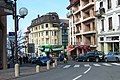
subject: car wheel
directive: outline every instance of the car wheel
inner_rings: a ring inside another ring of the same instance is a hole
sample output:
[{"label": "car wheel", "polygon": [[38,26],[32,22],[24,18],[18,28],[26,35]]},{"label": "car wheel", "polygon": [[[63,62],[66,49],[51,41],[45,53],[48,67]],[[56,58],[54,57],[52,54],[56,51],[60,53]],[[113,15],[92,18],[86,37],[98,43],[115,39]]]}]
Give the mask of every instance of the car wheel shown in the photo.
[{"label": "car wheel", "polygon": [[119,58],[117,56],[116,61],[119,62]]},{"label": "car wheel", "polygon": [[108,62],[107,58],[105,58],[105,62]]},{"label": "car wheel", "polygon": [[87,62],[91,61],[89,60],[91,59],[87,58]]},{"label": "car wheel", "polygon": [[99,58],[96,58],[95,61],[98,62],[99,62]]}]

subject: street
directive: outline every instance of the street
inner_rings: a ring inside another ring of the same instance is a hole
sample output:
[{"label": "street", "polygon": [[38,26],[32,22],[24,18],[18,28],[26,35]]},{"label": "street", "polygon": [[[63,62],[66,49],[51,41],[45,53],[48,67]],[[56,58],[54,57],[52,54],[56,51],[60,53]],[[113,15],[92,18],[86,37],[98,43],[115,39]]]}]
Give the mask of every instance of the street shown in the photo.
[{"label": "street", "polygon": [[103,62],[95,63],[97,62],[81,62],[69,61],[69,62],[65,64],[66,63],[63,63],[59,64],[56,68],[52,69],[49,70],[44,72],[40,72],[40,73],[28,76],[20,77],[16,79],[19,80],[120,80],[120,63],[111,62],[107,63]]}]

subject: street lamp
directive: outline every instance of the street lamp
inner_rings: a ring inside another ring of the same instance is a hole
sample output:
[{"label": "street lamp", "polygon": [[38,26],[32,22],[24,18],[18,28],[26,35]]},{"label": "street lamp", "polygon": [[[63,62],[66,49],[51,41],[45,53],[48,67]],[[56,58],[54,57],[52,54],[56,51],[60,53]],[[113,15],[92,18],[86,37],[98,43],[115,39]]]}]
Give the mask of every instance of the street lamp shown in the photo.
[{"label": "street lamp", "polygon": [[20,18],[24,18],[28,13],[28,10],[25,8],[24,7],[20,8],[19,13],[19,15],[17,15],[17,5],[16,1],[18,0],[14,0],[13,7],[13,18],[15,22],[15,64],[16,62],[15,67],[15,77],[18,77],[20,73],[20,70],[18,62],[18,52],[17,54],[18,50],[17,39],[17,34],[19,22]]},{"label": "street lamp", "polygon": [[16,4],[17,0],[14,0],[13,5],[13,18],[15,22],[15,62],[18,63],[18,55],[17,50],[18,52],[17,48],[18,50],[17,46],[18,48],[17,41],[17,33],[18,29],[19,21],[20,18],[24,18],[28,13],[28,10],[24,7],[20,8],[19,13],[19,15],[17,15],[17,2]]}]

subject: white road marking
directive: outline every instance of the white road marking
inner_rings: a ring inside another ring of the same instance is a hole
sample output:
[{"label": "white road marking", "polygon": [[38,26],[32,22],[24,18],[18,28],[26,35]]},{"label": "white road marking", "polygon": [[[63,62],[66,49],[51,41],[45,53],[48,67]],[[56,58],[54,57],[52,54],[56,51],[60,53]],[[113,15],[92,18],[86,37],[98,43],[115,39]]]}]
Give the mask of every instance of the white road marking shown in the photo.
[{"label": "white road marking", "polygon": [[80,67],[80,65],[76,65],[73,67]]},{"label": "white road marking", "polygon": [[93,64],[93,65],[98,67],[102,65],[99,64]]},{"label": "white road marking", "polygon": [[90,65],[88,64],[83,65],[86,67],[90,67]]},{"label": "white road marking", "polygon": [[81,77],[83,76],[81,75],[80,75],[75,78],[71,80],[76,80]]},{"label": "white road marking", "polygon": [[105,63],[101,63],[105,66],[113,66],[111,64]]},{"label": "white road marking", "polygon": [[67,65],[62,68],[68,68],[72,65]]},{"label": "white road marking", "polygon": [[87,73],[91,70],[91,66],[89,66],[89,68],[83,73],[85,74]]},{"label": "white road marking", "polygon": [[114,65],[120,66],[120,64],[118,63],[110,63]]}]

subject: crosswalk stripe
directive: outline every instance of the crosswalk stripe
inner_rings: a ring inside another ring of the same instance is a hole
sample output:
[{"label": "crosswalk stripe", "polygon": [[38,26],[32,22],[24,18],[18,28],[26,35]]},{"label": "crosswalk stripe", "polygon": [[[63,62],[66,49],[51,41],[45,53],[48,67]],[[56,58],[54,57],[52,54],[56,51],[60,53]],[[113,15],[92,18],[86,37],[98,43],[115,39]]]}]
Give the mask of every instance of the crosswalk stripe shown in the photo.
[{"label": "crosswalk stripe", "polygon": [[80,65],[76,65],[73,67],[80,67]]},{"label": "crosswalk stripe", "polygon": [[67,65],[62,68],[68,68],[72,65]]},{"label": "crosswalk stripe", "polygon": [[110,63],[114,65],[120,66],[120,64],[118,63]]},{"label": "crosswalk stripe", "polygon": [[93,65],[99,67],[97,66],[102,66],[98,64],[93,64]]},{"label": "crosswalk stripe", "polygon": [[83,65],[86,67],[87,67],[91,66],[88,64]]},{"label": "crosswalk stripe", "polygon": [[105,63],[101,63],[105,66],[113,66],[111,64]]}]

